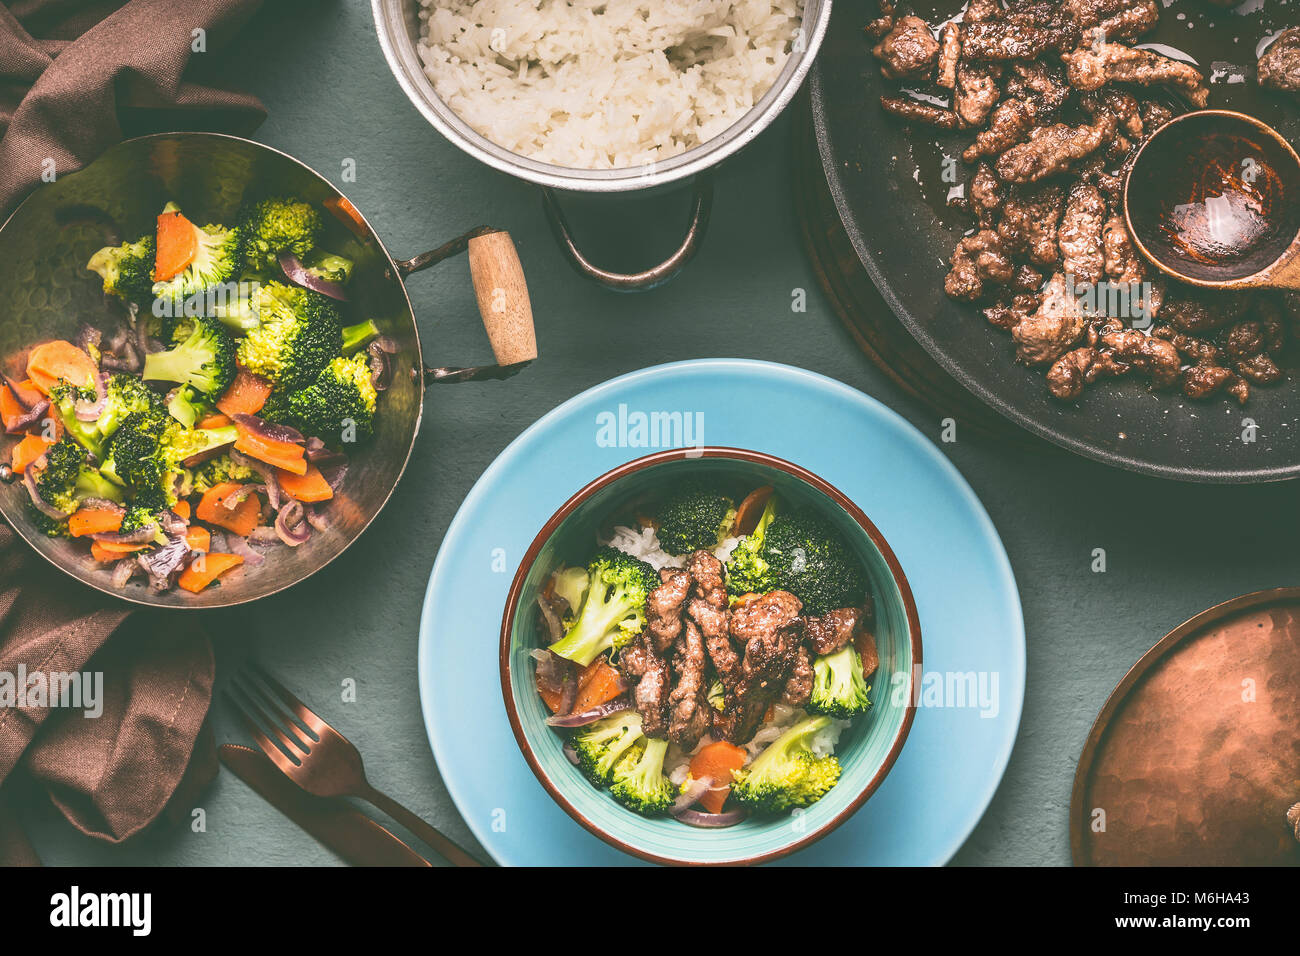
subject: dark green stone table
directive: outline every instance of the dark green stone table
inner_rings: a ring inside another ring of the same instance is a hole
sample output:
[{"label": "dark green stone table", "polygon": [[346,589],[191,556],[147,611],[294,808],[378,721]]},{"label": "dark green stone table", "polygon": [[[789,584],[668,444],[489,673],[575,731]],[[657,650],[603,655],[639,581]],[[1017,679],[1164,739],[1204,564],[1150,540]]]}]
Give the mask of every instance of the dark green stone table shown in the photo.
[{"label": "dark green stone table", "polygon": [[[380,54],[367,4],[353,0],[329,4],[283,3],[254,20],[235,66],[239,81],[262,98],[271,114],[255,137],[293,154],[333,179],[368,216],[395,255],[410,256],[484,221],[512,231],[528,274],[542,359],[511,382],[438,388],[427,402],[424,427],[408,473],[387,510],[349,553],[306,584],[246,611],[214,614],[220,685],[246,655],[255,656],[358,744],[374,783],[452,836],[472,842],[440,780],[422,727],[415,671],[416,637],[425,584],[445,528],[478,475],[511,440],[545,411],[601,380],[648,365],[695,357],[740,356],[790,363],[840,379],[888,404],[939,443],[941,415],[911,401],[862,356],[822,296],[800,242],[791,192],[791,118],[782,118],[718,175],[713,223],[703,251],[680,279],[652,294],[619,297],[578,280],[551,240],[536,189],[471,161],[428,126],[402,94]],[[1300,576],[1300,492],[1295,483],[1244,488],[1171,485],[1079,460],[1044,444],[999,444],[959,431],[958,442],[940,444],[981,497],[1004,541],[1022,591],[1028,639],[1028,689],[1017,747],[992,805],[954,862],[964,864],[1067,864],[1067,807],[1075,764],[1092,720],[1119,678],[1160,636],[1201,609],[1244,592],[1295,583]],[[47,804],[27,799],[24,819],[44,860],[57,864],[324,864],[336,859],[236,779],[224,773],[202,799],[207,832],[180,830],[109,848],[79,836]],[[615,269],[643,266],[675,247],[687,210],[686,196],[573,207],[574,225]],[[470,364],[491,361],[462,258],[414,278],[409,287],[433,364]],[[213,720],[218,741],[248,740],[219,698]],[[350,677],[358,684],[357,702],[340,702],[340,684]],[[1090,570],[1096,547],[1107,552],[1107,572]],[[807,311],[791,312],[792,295],[807,292]],[[341,180],[345,160],[355,160],[356,182]]]}]

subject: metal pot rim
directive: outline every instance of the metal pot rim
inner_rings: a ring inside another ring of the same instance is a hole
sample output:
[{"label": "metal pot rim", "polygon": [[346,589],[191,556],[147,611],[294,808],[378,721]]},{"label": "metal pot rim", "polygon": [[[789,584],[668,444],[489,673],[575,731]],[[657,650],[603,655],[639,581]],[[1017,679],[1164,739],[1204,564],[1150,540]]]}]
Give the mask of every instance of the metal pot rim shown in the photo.
[{"label": "metal pot rim", "polygon": [[415,45],[408,41],[400,0],[371,0],[377,36],[390,70],[410,101],[428,122],[459,149],[492,168],[537,185],[575,192],[614,193],[645,189],[685,179],[712,168],[751,142],[786,106],[798,90],[817,55],[829,24],[832,0],[805,0],[803,26],[809,25],[803,51],[791,54],[776,81],[752,108],[727,129],[705,142],[667,160],[642,166],[596,170],[573,169],[531,159],[499,146],[474,130],[438,97],[422,68]]}]

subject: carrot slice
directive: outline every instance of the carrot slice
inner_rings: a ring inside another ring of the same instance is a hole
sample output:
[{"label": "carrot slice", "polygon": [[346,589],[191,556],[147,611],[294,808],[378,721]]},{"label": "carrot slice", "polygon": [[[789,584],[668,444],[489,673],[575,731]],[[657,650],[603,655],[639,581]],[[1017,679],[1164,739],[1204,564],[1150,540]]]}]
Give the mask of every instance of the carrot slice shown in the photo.
[{"label": "carrot slice", "polygon": [[15,429],[20,419],[27,413],[27,409],[7,384],[0,382],[0,421],[6,431]]},{"label": "carrot slice", "polygon": [[98,368],[87,353],[63,339],[47,342],[33,348],[28,357],[27,373],[35,388],[45,394],[62,379],[78,387],[92,387],[97,377]]},{"label": "carrot slice", "polygon": [[305,475],[307,471],[307,463],[304,457],[304,449],[296,444],[281,442],[271,442],[246,432],[241,428],[241,434],[233,446],[238,450],[265,463],[299,476]]},{"label": "carrot slice", "polygon": [[702,748],[691,760],[689,769],[691,777],[698,779],[709,777],[714,787],[703,794],[697,802],[709,813],[720,813],[727,799],[735,772],[743,768],[747,754],[743,748],[724,741],[717,741]]},{"label": "carrot slice", "polygon": [[196,227],[179,211],[161,213],[157,219],[156,256],[154,279],[159,282],[168,280],[179,274],[193,262],[198,250],[198,239]]},{"label": "carrot slice", "polygon": [[290,497],[302,502],[317,502],[327,500],[333,497],[333,490],[315,465],[308,464],[302,476],[289,471],[277,469],[276,478],[282,490]]},{"label": "carrot slice", "polygon": [[20,474],[24,473],[27,467],[41,457],[53,443],[46,440],[42,435],[29,433],[13,447],[11,458],[12,470]]},{"label": "carrot slice", "polygon": [[189,527],[186,532],[186,540],[191,550],[207,553],[210,549],[211,535],[208,529],[195,525]]},{"label": "carrot slice", "polygon": [[345,196],[326,198],[322,204],[351,231],[360,238],[365,239],[368,234],[368,230],[361,216],[353,204]]},{"label": "carrot slice", "polygon": [[592,709],[617,697],[628,688],[620,671],[609,664],[603,656],[598,658],[585,668],[579,676],[579,689],[573,710],[577,713]]},{"label": "carrot slice", "polygon": [[183,519],[188,520],[191,516],[191,506],[189,502],[182,499],[171,506],[171,510]]},{"label": "carrot slice", "polygon": [[272,391],[272,382],[239,366],[233,380],[225,392],[215,403],[218,409],[227,416],[239,414],[255,414],[263,408]]},{"label": "carrot slice", "polygon": [[243,563],[243,557],[236,554],[219,552],[199,556],[179,575],[177,582],[180,587],[193,593],[198,593],[227,571]]},{"label": "carrot slice", "polygon": [[874,638],[870,631],[864,628],[858,631],[855,641],[856,650],[862,660],[864,677],[870,677],[877,669],[879,665],[879,656]]},{"label": "carrot slice", "polygon": [[211,429],[225,427],[231,425],[231,419],[224,414],[218,413],[214,413],[203,418],[197,421],[196,427],[202,429]]},{"label": "carrot slice", "polygon": [[204,494],[195,512],[197,519],[227,529],[240,536],[247,536],[257,525],[260,518],[261,504],[256,495],[251,495],[232,508],[225,507],[222,502],[225,497],[238,490],[242,486],[233,482],[224,482],[213,487]]},{"label": "carrot slice", "polygon": [[149,543],[133,544],[91,541],[91,555],[98,561],[102,563],[110,563],[127,557],[150,546]]},{"label": "carrot slice", "polygon": [[71,536],[76,537],[108,532],[116,532],[120,530],[124,515],[122,510],[103,507],[82,507],[68,518],[68,529]]}]

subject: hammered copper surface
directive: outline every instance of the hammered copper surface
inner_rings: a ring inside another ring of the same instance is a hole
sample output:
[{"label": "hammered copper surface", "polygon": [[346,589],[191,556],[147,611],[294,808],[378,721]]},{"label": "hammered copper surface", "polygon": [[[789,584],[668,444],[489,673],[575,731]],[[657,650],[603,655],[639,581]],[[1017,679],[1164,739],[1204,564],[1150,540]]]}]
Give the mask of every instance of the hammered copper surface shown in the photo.
[{"label": "hammered copper surface", "polygon": [[1287,819],[1288,809],[1300,799],[1300,589],[1292,588],[1246,596],[1210,610],[1179,628],[1149,652],[1117,688],[1098,719],[1080,762],[1072,809],[1072,842],[1076,864],[1102,865],[1300,865],[1300,845]]}]

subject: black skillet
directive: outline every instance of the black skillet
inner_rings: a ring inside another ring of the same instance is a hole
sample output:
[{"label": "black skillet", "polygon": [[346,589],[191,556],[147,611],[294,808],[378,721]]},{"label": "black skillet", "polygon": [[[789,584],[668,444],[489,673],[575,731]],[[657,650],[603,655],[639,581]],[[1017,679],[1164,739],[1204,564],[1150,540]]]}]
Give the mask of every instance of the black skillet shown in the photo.
[{"label": "black skillet", "polygon": [[[942,289],[949,254],[971,221],[943,206],[951,184],[943,179],[945,156],[955,157],[958,182],[965,182],[970,170],[959,158],[968,136],[905,126],[881,114],[877,98],[894,84],[883,81],[862,27],[878,14],[877,0],[837,1],[824,46],[811,75],[811,99],[819,151],[836,207],[859,258],[899,320],[940,365],[988,405],[1025,428],[1079,454],[1142,473],[1190,481],[1237,483],[1270,481],[1300,475],[1300,374],[1293,345],[1291,378],[1274,387],[1256,387],[1246,407],[1223,399],[1194,403],[1178,393],[1154,393],[1136,379],[1096,383],[1075,403],[1062,403],[1048,395],[1042,372],[1014,365],[1011,336],[988,325],[976,307],[948,299]],[[1203,0],[1175,0],[1162,8],[1160,27],[1139,42],[1167,44],[1193,57],[1206,72],[1245,70],[1245,82],[1227,83],[1227,73],[1212,83],[1210,105],[1243,111],[1274,125],[1292,144],[1300,144],[1300,101],[1256,88],[1253,71],[1257,44],[1297,19],[1297,10],[1265,0],[1245,0],[1246,14],[1217,10]],[[958,0],[917,0],[910,8],[933,25],[956,14],[962,5]]]}]

